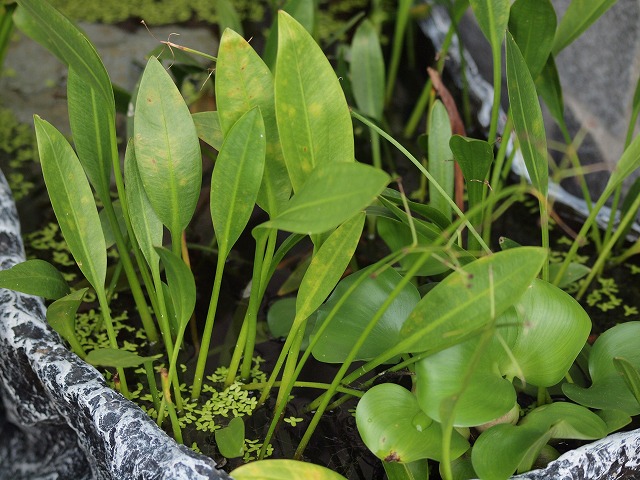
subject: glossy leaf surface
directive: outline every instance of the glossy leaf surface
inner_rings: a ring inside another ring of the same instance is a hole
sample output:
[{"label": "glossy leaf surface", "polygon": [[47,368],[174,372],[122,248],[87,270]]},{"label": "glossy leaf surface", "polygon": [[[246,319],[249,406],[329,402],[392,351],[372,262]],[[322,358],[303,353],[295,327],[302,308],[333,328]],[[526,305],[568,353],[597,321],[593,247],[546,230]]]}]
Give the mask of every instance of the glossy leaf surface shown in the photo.
[{"label": "glossy leaf surface", "polygon": [[15,265],[8,269],[0,271],[0,288],[5,288],[28,294],[55,300],[65,296],[70,292],[70,288],[60,272],[52,265],[45,261],[37,259],[32,259]]},{"label": "glossy leaf surface", "polygon": [[553,44],[557,21],[554,7],[549,0],[516,0],[511,7],[508,26],[524,58],[533,79],[537,77],[547,62]]},{"label": "glossy leaf surface", "polygon": [[[330,363],[341,363],[345,361],[353,346],[367,325],[403,277],[393,269],[389,268],[374,277],[369,276],[353,292],[339,309],[313,348],[313,356],[320,361]],[[354,360],[369,360],[396,344],[400,337],[400,330],[404,322],[420,299],[417,289],[410,282],[401,291],[380,319],[357,354]],[[357,272],[342,280],[327,301],[318,311],[316,326],[313,335],[317,335],[317,331],[355,280],[361,276],[363,272]]]},{"label": "glossy leaf surface", "polygon": [[199,196],[201,183],[202,162],[197,134],[191,115],[180,93],[169,75],[153,55],[148,62],[141,80],[136,102],[134,126],[134,140],[135,152],[141,179],[150,202],[158,216],[174,235],[179,234],[188,224],[193,214]]},{"label": "glossy leaf surface", "polygon": [[291,187],[280,143],[276,119],[274,97],[274,80],[271,72],[247,41],[235,32],[227,29],[222,36],[216,67],[216,99],[218,107],[220,126],[225,137],[234,124],[251,109],[259,107],[263,119],[266,138],[266,157],[258,203],[271,217],[275,216],[290,196]]},{"label": "glossy leaf surface", "polygon": [[[442,431],[439,423],[435,422],[421,410],[414,395],[403,387],[392,383],[386,383],[375,386],[368,390],[358,403],[356,410],[356,423],[361,437],[367,447],[379,458],[385,461],[408,463],[424,458],[440,459],[442,452]],[[451,457],[456,458],[468,449],[468,443],[462,436],[454,431],[451,447]]]},{"label": "glossy leaf surface", "polygon": [[287,13],[280,11],[278,15],[278,51],[275,78],[275,99],[276,115],[283,153],[294,192],[298,193],[315,167],[338,162],[353,162],[354,156],[353,127],[348,107],[341,87],[332,67],[323,52],[306,30]]},{"label": "glossy leaf surface", "polygon": [[416,396],[421,409],[436,421],[444,421],[442,414],[442,404],[455,397],[457,402],[453,415],[453,425],[461,427],[481,425],[501,417],[512,409],[516,403],[516,393],[512,384],[495,371],[495,359],[486,348],[479,358],[475,354],[478,344],[477,337],[444,350],[428,357],[416,363]]},{"label": "glossy leaf surface", "polygon": [[66,242],[80,270],[95,289],[103,288],[106,275],[106,248],[99,217],[92,192],[82,167],[72,148],[59,131],[36,115],[34,118],[40,159],[44,178],[53,209]]},{"label": "glossy leaf surface", "polygon": [[459,269],[448,276],[425,295],[408,318],[401,331],[401,336],[406,339],[407,352],[420,352],[451,344],[458,338],[462,338],[469,333],[489,323],[492,319],[492,311],[497,317],[519,299],[541,268],[547,254],[542,248],[528,247],[520,247],[497,253],[472,262]]},{"label": "glossy leaf surface", "polygon": [[311,174],[302,188],[287,203],[280,214],[274,219],[262,225],[264,227],[274,228],[295,233],[310,234],[323,233],[347,220],[370,204],[389,182],[389,176],[385,173],[366,164],[355,163],[340,163],[319,165]]},{"label": "glossy leaf surface", "polygon": [[231,472],[232,477],[236,480],[290,480],[296,478],[303,478],[309,480],[347,480],[343,476],[333,471],[321,466],[306,462],[291,460],[285,460],[276,459],[272,460],[262,460],[246,464],[236,469]]},{"label": "glossy leaf surface", "polygon": [[219,255],[225,258],[242,233],[252,214],[262,179],[265,161],[265,131],[259,107],[250,110],[240,118],[228,132],[215,164],[211,180],[210,211],[219,248]]},{"label": "glossy leaf surface", "polygon": [[589,358],[589,371],[592,383],[587,389],[574,384],[563,384],[562,390],[570,399],[577,403],[591,408],[621,410],[630,415],[636,415],[640,413],[640,404],[626,384],[625,380],[616,367],[613,359],[620,356],[636,369],[640,368],[640,351],[637,347],[637,340],[640,336],[640,322],[628,322],[614,326],[599,336],[590,351]]},{"label": "glossy leaf surface", "polygon": [[515,376],[522,372],[525,382],[540,387],[549,387],[561,381],[584,345],[591,330],[591,322],[589,316],[575,299],[565,292],[549,283],[535,278],[532,284],[524,293],[515,307],[521,314],[517,337],[511,351],[518,364],[506,369],[503,373],[509,376]]},{"label": "glossy leaf surface", "polygon": [[506,48],[506,62],[508,94],[516,132],[525,164],[533,185],[542,195],[546,196],[548,189],[548,169],[546,137],[542,114],[534,84],[524,59],[512,36],[507,33]]},{"label": "glossy leaf surface", "polygon": [[369,20],[364,20],[354,34],[351,46],[351,61],[350,68],[352,91],[358,108],[364,115],[381,122],[384,105],[384,93],[385,83],[384,61],[379,39],[374,26]]},{"label": "glossy leaf surface", "polygon": [[604,437],[608,433],[606,423],[597,415],[586,408],[582,406],[567,402],[557,402],[540,406],[532,411],[525,417],[521,423],[522,426],[531,426],[541,430],[547,430],[551,432],[551,438],[566,439],[591,440]]}]

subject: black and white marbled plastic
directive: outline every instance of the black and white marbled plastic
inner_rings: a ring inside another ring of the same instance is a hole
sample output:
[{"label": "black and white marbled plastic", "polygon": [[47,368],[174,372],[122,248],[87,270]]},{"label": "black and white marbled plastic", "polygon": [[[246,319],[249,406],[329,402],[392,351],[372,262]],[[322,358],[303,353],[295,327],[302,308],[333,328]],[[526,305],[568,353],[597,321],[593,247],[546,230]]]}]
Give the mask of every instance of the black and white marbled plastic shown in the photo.
[{"label": "black and white marbled plastic", "polygon": [[[231,478],[217,467],[214,461],[178,444],[159,429],[149,417],[137,406],[106,386],[100,373],[67,350],[46,323],[44,303],[39,298],[0,288],[0,397],[2,401],[0,408],[0,480],[14,480],[153,479],[190,480]],[[6,179],[0,171],[0,269],[6,269],[25,260],[18,217]]]}]

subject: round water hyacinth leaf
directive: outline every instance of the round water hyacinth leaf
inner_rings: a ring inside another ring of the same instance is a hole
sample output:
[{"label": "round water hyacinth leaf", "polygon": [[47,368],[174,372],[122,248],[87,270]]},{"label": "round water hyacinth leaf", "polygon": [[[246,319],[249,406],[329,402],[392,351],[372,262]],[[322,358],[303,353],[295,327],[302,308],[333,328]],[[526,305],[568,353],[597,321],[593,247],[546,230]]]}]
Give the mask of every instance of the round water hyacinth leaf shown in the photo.
[{"label": "round water hyacinth leaf", "polygon": [[503,373],[509,376],[524,375],[524,381],[535,386],[548,387],[560,382],[583,347],[591,330],[591,322],[588,315],[575,299],[557,287],[536,278],[522,296],[516,307],[520,314],[520,326],[517,338],[511,352],[518,363],[506,368]]},{"label": "round water hyacinth leaf", "polygon": [[[453,415],[453,424],[460,427],[475,426],[485,424],[502,416],[514,407],[516,400],[516,393],[512,384],[498,373],[494,367],[496,363],[490,349],[486,348],[479,358],[473,358],[479,343],[476,337],[425,358],[416,363],[416,376],[417,382],[416,395],[420,408],[437,421],[442,421],[442,403],[456,397],[457,401]],[[468,371],[473,368],[472,374],[468,377]]]},{"label": "round water hyacinth leaf", "polygon": [[605,422],[599,416],[582,406],[571,403],[563,402],[558,402],[541,406],[533,410],[522,420],[521,425],[530,426],[540,430],[551,430],[551,438],[590,440],[601,438],[607,435],[607,427]]},{"label": "round water hyacinth leaf", "polygon": [[[333,363],[344,362],[355,343],[370,321],[403,277],[390,267],[374,277],[368,277],[354,291],[340,308],[313,348],[313,356],[322,362]],[[355,360],[369,360],[396,344],[399,339],[399,332],[404,322],[420,299],[417,289],[410,283],[405,286],[380,319],[356,356]],[[353,283],[361,276],[363,272],[357,272],[342,280],[326,303],[319,308],[316,324],[313,335],[317,335],[318,330]]]},{"label": "round water hyacinth leaf", "polygon": [[619,357],[623,358],[636,369],[640,368],[640,351],[637,347],[637,340],[640,335],[640,322],[627,322],[611,328],[601,335],[596,341],[591,349],[589,356],[589,372],[593,383],[590,387],[584,388],[574,384],[563,384],[562,390],[570,399],[580,404],[591,408],[621,410],[630,415],[636,415],[640,413],[640,404],[627,385],[624,378],[616,368],[614,358]]},{"label": "round water hyacinth leaf", "polygon": [[[399,385],[386,383],[376,386],[367,391],[360,400],[356,409],[356,421],[359,432],[365,444],[378,458],[388,462],[411,462],[423,458],[441,459],[442,449],[442,431],[439,423],[435,422],[421,410],[415,396]],[[466,440],[454,430],[451,445],[451,458],[456,458],[464,453],[469,446]]]}]

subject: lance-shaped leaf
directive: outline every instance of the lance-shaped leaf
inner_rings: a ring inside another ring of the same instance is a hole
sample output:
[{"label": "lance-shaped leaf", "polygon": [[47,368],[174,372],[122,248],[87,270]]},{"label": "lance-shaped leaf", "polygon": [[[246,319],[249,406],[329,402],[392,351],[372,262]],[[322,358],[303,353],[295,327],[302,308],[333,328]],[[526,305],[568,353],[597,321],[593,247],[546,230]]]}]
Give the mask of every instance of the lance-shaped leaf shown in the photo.
[{"label": "lance-shaped leaf", "polygon": [[520,298],[540,270],[546,257],[546,250],[536,247],[520,247],[497,253],[472,262],[453,272],[424,296],[406,321],[401,331],[402,346],[406,352],[420,352],[451,344],[492,321],[492,313],[497,317]]},{"label": "lance-shaped leaf", "polygon": [[32,295],[40,296],[49,299],[58,299],[68,294],[70,291],[69,287],[62,275],[53,265],[45,261],[37,259],[33,259],[15,265],[8,269],[0,271],[0,288],[5,288]]},{"label": "lance-shaped leaf", "polygon": [[156,247],[156,251],[160,257],[166,273],[167,281],[177,323],[181,328],[185,326],[194,311],[196,298],[196,292],[195,281],[192,272],[182,260],[170,251],[161,247]]},{"label": "lance-shaped leaf", "polygon": [[553,45],[553,53],[556,54],[572,42],[578,37],[613,5],[615,4],[617,0],[572,0],[558,26]]},{"label": "lance-shaped leaf", "polygon": [[364,115],[381,122],[384,105],[384,94],[385,82],[384,61],[379,39],[374,26],[369,20],[364,20],[354,34],[351,46],[351,60],[350,69],[352,90],[358,108]]},{"label": "lance-shaped leaf", "polygon": [[535,79],[542,70],[551,51],[557,23],[555,11],[550,0],[516,0],[511,7],[508,26],[522,54],[529,69],[531,76]]},{"label": "lance-shaped leaf", "polygon": [[277,124],[286,165],[294,192],[298,193],[315,167],[338,162],[352,162],[354,158],[353,128],[349,110],[341,86],[335,73],[324,53],[305,29],[285,12],[281,11],[278,14],[278,49],[275,78],[275,100]]},{"label": "lance-shaped leaf", "polygon": [[547,106],[552,116],[561,127],[565,124],[564,115],[564,107],[563,94],[557,69],[553,55],[549,55],[546,63],[538,77],[535,80],[535,87]]},{"label": "lance-shaped leaf", "polygon": [[[423,458],[440,460],[442,455],[442,431],[439,423],[435,422],[422,411],[414,395],[402,386],[390,383],[385,383],[373,387],[361,398],[356,409],[356,421],[359,433],[367,447],[379,458],[385,461],[407,463]],[[468,449],[469,444],[459,433],[453,432],[450,454],[452,458],[457,458]]]},{"label": "lance-shaped leaf", "polygon": [[350,218],[370,204],[382,191],[388,183],[390,179],[386,173],[367,165],[358,163],[320,164],[310,175],[305,184],[287,203],[280,214],[274,219],[265,223],[260,227],[276,228],[294,233],[311,234],[323,233],[335,227]]},{"label": "lance-shaped leaf", "polygon": [[275,112],[273,77],[271,72],[247,41],[231,30],[226,30],[221,39],[216,66],[216,98],[221,129],[225,137],[236,122],[247,112],[255,107],[259,107],[263,119],[266,138],[266,155],[261,187],[257,203],[273,218],[290,196],[291,187],[280,143]]},{"label": "lance-shaped leaf", "polygon": [[479,26],[485,36],[490,42],[492,49],[500,48],[504,34],[506,30],[509,18],[509,0],[469,0],[470,4]]},{"label": "lance-shaped leaf", "polygon": [[159,256],[153,247],[162,245],[163,231],[162,223],[151,206],[141,181],[135,154],[133,140],[129,140],[125,154],[124,169],[126,192],[126,196],[132,228],[140,249],[151,269],[155,274],[159,274]]},{"label": "lance-shaped leaf", "polygon": [[227,134],[213,170],[211,182],[210,211],[219,248],[219,255],[225,259],[247,224],[252,213],[261,183],[265,159],[265,132],[259,107],[255,107],[242,116]]},{"label": "lance-shaped leaf", "polygon": [[87,36],[62,14],[48,3],[40,0],[18,0],[19,7],[14,14],[14,20],[17,26],[30,37],[48,49],[60,60],[75,71],[77,75],[90,85],[110,105],[107,114],[115,109],[113,93],[108,75],[97,52]]},{"label": "lance-shaped leaf", "polygon": [[508,94],[516,132],[526,167],[533,185],[542,195],[546,196],[548,189],[548,167],[546,138],[542,114],[534,84],[524,59],[512,36],[507,32],[506,51],[506,61]]},{"label": "lance-shaped leaf", "polygon": [[444,214],[447,219],[451,219],[451,207],[449,199],[453,197],[454,183],[454,168],[453,155],[449,146],[449,142],[451,138],[451,126],[448,114],[442,102],[437,100],[434,104],[430,113],[428,139],[428,163],[429,171],[438,184],[442,187],[449,198],[442,194],[430,184],[429,187],[429,194],[430,204]]},{"label": "lance-shaped leaf", "polygon": [[630,174],[640,166],[640,135],[637,135],[629,146],[625,150],[616,165],[608,180],[603,196],[609,197],[613,192],[617,186],[621,184]]},{"label": "lance-shaped leaf", "polygon": [[68,247],[83,274],[95,289],[102,289],[105,281],[107,259],[105,242],[98,213],[89,183],[82,167],[72,148],[61,133],[50,124],[36,115],[34,119],[40,159],[44,178],[53,209]]},{"label": "lance-shaped leaf", "polygon": [[197,133],[190,113],[180,93],[169,75],[153,55],[149,60],[142,77],[137,97],[134,124],[135,152],[141,179],[150,202],[159,218],[169,229],[174,237],[187,226],[193,214],[200,192],[202,169],[202,161]]},{"label": "lance-shaped leaf", "polygon": [[74,142],[78,156],[92,185],[103,202],[110,200],[111,173],[113,158],[117,158],[117,151],[115,131],[115,113],[113,101],[110,102],[101,95],[90,82],[80,76],[73,67],[69,67],[67,83],[67,88],[69,119]]},{"label": "lance-shaped leaf", "polygon": [[344,223],[327,238],[313,258],[301,283],[296,302],[296,317],[294,325],[304,320],[322,304],[334,288],[345,271],[354,253],[360,238],[365,218],[365,214],[358,214]]}]

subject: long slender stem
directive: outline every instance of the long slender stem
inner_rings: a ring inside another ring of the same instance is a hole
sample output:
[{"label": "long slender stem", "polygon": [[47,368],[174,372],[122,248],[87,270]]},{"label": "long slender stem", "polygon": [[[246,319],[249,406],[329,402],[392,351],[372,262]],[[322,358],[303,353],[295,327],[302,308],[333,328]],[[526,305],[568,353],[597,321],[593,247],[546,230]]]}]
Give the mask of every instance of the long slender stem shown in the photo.
[{"label": "long slender stem", "polygon": [[200,395],[212,336],[214,322],[217,309],[225,262],[226,258],[218,256],[215,275],[209,307],[202,336],[201,347],[198,356],[194,378],[191,390],[191,398],[196,401]]},{"label": "long slender stem", "polygon": [[[111,349],[118,349],[116,334],[114,329],[104,288],[100,285],[94,285],[94,286],[100,307]],[[129,398],[129,392],[125,375],[124,369],[118,366],[117,370],[119,378],[121,393],[127,398]]]},{"label": "long slender stem", "polygon": [[502,52],[499,46],[495,48],[492,48],[493,60],[493,85],[494,93],[492,111],[490,123],[490,127],[488,137],[488,141],[491,145],[495,142],[501,102],[501,94],[502,72],[501,66],[502,62]]}]

